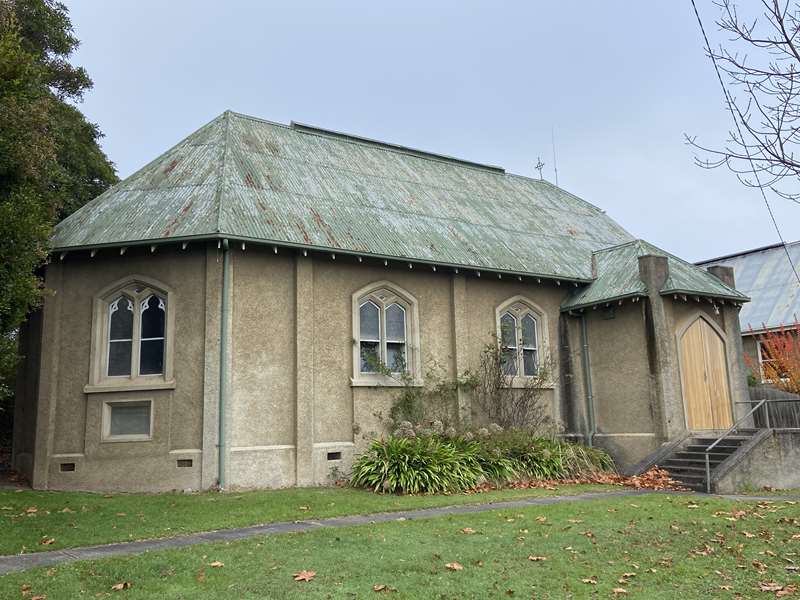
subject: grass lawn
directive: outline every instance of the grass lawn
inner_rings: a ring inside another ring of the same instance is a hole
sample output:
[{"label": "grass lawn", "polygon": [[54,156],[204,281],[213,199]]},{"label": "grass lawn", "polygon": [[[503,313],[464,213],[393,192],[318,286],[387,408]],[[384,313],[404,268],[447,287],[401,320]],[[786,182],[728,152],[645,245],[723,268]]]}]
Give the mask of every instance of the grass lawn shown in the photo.
[{"label": "grass lawn", "polygon": [[305,488],[237,493],[167,494],[128,494],[106,495],[87,493],[0,490],[0,554],[41,551],[122,541],[173,536],[192,532],[239,527],[258,524],[472,503],[481,503],[547,495],[574,494],[623,488],[616,486],[582,485],[564,485],[556,489],[502,490],[470,495],[464,494],[426,496],[382,496],[366,491],[347,488]]},{"label": "grass lawn", "polygon": [[[775,598],[778,586],[800,585],[800,505],[777,500],[773,503],[747,503],[695,496],[659,494],[533,507],[522,509],[332,529],[199,546],[102,561],[76,563],[0,576],[0,597],[18,597],[23,588],[30,595],[45,594],[48,600],[85,597],[176,598],[496,598]],[[317,572],[310,582],[293,580],[293,574],[305,570]],[[114,584],[130,583],[125,591],[111,591]],[[758,591],[763,583],[775,587],[772,592]],[[453,570],[447,564],[457,563],[464,568]]]}]

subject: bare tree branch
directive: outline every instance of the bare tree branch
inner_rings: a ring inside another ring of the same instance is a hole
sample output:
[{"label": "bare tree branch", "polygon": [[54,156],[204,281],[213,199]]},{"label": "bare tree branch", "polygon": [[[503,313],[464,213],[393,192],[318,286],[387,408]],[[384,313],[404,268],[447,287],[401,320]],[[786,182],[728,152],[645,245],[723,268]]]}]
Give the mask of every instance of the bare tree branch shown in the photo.
[{"label": "bare tree branch", "polygon": [[729,138],[724,146],[714,148],[698,142],[695,136],[685,136],[686,142],[701,153],[694,160],[701,167],[711,169],[726,165],[745,186],[769,188],[783,198],[800,203],[800,68],[800,47],[797,42],[800,34],[800,3],[787,0],[761,0],[758,15],[742,16],[735,0],[719,0],[716,4],[722,13],[716,23],[720,30],[728,36],[727,42],[709,54],[727,81],[729,88],[740,91],[741,101],[732,92],[728,92],[725,102],[738,121],[738,128],[729,131]]}]

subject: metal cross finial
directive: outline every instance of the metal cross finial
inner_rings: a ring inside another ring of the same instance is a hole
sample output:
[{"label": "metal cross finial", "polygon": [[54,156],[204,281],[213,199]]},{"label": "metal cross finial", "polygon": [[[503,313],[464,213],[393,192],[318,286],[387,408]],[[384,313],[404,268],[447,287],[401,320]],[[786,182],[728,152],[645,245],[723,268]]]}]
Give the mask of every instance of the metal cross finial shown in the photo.
[{"label": "metal cross finial", "polygon": [[540,157],[537,157],[537,164],[535,165],[535,169],[539,170],[540,180],[543,179],[542,172],[543,169],[545,165],[546,164],[541,161]]}]

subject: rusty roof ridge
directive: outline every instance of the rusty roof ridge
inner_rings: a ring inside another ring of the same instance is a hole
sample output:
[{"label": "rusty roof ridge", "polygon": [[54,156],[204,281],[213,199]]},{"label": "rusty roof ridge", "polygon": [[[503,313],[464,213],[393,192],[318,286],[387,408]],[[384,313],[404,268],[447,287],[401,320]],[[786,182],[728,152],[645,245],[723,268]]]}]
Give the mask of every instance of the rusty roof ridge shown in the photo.
[{"label": "rusty roof ridge", "polygon": [[[85,208],[89,210],[95,205],[102,202],[106,196],[118,191],[125,191],[132,188],[125,188],[123,184],[142,173],[155,164],[169,156],[182,146],[197,134],[224,116],[224,112],[223,115],[218,115],[180,140],[166,151],[144,165],[123,179],[122,179],[88,202],[54,226],[54,231],[63,224],[70,222],[77,213]],[[52,242],[53,235],[51,234],[49,242]]]},{"label": "rusty roof ridge", "polygon": [[[560,192],[570,196],[576,200],[603,214],[608,214],[605,210],[575,194],[547,180],[511,172],[506,172],[505,174],[511,177],[520,178],[539,184],[543,184],[552,188]],[[617,225],[621,227],[618,223]]]},{"label": "rusty roof ridge", "polygon": [[223,186],[226,184],[225,175],[226,162],[228,153],[228,148],[230,141],[230,119],[233,111],[227,110],[222,114],[225,120],[225,131],[223,135],[223,150],[222,157],[220,161],[220,167],[216,193],[215,194],[215,200],[217,213],[216,218],[216,232],[221,234],[221,212],[223,196]]},{"label": "rusty roof ridge", "polygon": [[455,157],[443,154],[426,151],[366,137],[304,124],[293,121],[288,125],[241,113],[231,111],[234,116],[260,122],[305,134],[336,140],[361,146],[367,146],[381,150],[447,164],[456,164],[462,167],[498,175],[509,175],[503,167]]},{"label": "rusty roof ridge", "polygon": [[645,241],[639,238],[634,238],[634,239],[624,242],[610,246],[597,249],[592,251],[592,254],[598,254],[602,252],[608,252],[616,250],[626,246],[632,245]]},{"label": "rusty roof ridge", "polygon": [[450,155],[421,149],[358,135],[293,121],[291,121],[289,127],[300,132],[331,137],[345,141],[349,141],[386,149],[423,158],[431,158],[455,163],[464,166],[482,169],[505,174],[505,169],[501,166],[464,159]]}]

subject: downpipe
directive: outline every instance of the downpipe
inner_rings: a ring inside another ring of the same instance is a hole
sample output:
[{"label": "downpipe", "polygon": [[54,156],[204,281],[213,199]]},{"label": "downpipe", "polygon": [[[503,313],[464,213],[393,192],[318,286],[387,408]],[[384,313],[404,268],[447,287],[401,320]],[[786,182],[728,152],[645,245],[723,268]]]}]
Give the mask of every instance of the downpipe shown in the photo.
[{"label": "downpipe", "polygon": [[588,427],[588,433],[587,442],[589,447],[593,447],[593,441],[596,434],[596,426],[594,408],[594,402],[590,364],[589,348],[587,327],[585,315],[581,315],[580,319],[581,327],[582,349],[582,360],[584,385],[586,392]]},{"label": "downpipe", "polygon": [[220,345],[219,350],[220,362],[219,367],[218,430],[218,485],[221,490],[226,488],[226,461],[227,457],[226,420],[227,383],[228,349],[228,339],[230,268],[229,243],[228,239],[223,239],[221,244],[222,256],[222,288],[220,318]]}]

